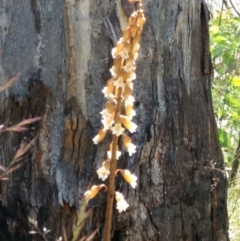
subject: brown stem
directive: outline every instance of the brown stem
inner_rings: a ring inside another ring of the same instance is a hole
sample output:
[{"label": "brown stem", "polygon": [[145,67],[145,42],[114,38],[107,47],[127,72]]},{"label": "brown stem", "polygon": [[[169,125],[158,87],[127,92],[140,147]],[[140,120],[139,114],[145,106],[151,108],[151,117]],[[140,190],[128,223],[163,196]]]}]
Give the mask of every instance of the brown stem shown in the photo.
[{"label": "brown stem", "polygon": [[[105,241],[110,241],[111,237],[111,228],[112,218],[113,204],[115,193],[114,188],[115,180],[116,162],[117,164],[116,158],[118,142],[118,136],[114,135],[113,134],[112,144],[112,148],[111,153],[112,151],[112,156],[110,166],[110,173],[109,178],[108,189],[107,204],[105,218],[104,240]],[[119,88],[117,99],[117,104],[115,113],[115,118],[118,117],[121,112],[121,98],[122,90],[123,89]]]},{"label": "brown stem", "polygon": [[116,153],[117,149],[118,137],[114,135],[113,137],[112,148],[112,158],[110,166],[110,172],[108,188],[107,204],[105,218],[105,224],[104,237],[104,241],[110,241],[111,233],[112,212],[113,209],[114,193],[115,173],[116,167]]}]

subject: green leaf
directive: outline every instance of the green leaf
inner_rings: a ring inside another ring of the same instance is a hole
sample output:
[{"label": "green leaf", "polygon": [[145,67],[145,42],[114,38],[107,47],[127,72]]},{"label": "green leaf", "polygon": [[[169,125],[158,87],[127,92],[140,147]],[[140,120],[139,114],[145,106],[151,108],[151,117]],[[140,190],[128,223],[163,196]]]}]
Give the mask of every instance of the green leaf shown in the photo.
[{"label": "green leaf", "polygon": [[235,76],[235,78],[234,76],[231,82],[232,85],[235,86],[240,86],[240,77]]},{"label": "green leaf", "polygon": [[219,139],[221,147],[225,147],[230,148],[232,146],[230,136],[227,132],[221,129],[218,130],[219,138]]},{"label": "green leaf", "polygon": [[217,45],[213,47],[212,48],[212,57],[215,58],[221,57],[224,51],[223,47],[221,45]]},{"label": "green leaf", "polygon": [[230,65],[230,63],[234,62],[234,56],[230,51],[226,51],[222,56],[223,61],[226,66]]},{"label": "green leaf", "polygon": [[234,112],[231,117],[232,117],[233,120],[239,123],[240,123],[240,119],[239,115],[235,112]]},{"label": "green leaf", "polygon": [[213,34],[215,34],[219,32],[219,26],[214,25],[210,27],[210,32]]},{"label": "green leaf", "polygon": [[226,105],[230,105],[231,106],[232,105],[240,108],[240,102],[233,97],[232,96],[232,95],[227,94],[225,98],[224,102]]},{"label": "green leaf", "polygon": [[214,38],[213,37],[214,42],[218,43],[221,42],[225,41],[228,39],[226,37],[222,36],[218,36]]},{"label": "green leaf", "polygon": [[226,95],[225,99],[224,100],[224,104],[227,105],[227,106],[232,108],[233,110],[238,112],[239,115],[240,113],[240,102],[231,95]]}]

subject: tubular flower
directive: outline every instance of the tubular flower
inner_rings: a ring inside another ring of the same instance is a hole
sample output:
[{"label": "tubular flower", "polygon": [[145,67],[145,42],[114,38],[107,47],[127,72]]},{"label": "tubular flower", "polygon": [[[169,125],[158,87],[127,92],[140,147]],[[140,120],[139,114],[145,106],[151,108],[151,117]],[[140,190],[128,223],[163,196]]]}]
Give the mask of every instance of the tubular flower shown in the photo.
[{"label": "tubular flower", "polygon": [[126,65],[123,66],[124,71],[128,73],[131,72],[129,73],[133,73],[135,70],[135,63],[132,62],[134,61],[127,61]]},{"label": "tubular flower", "polygon": [[137,184],[137,177],[128,170],[125,170],[119,169],[115,172],[118,173],[116,172],[121,172],[122,175],[126,182],[127,182],[134,188],[136,188]]},{"label": "tubular flower", "polygon": [[109,81],[108,79],[107,85],[102,91],[104,94],[105,98],[110,99],[112,99],[114,95],[113,96],[114,87],[112,79],[110,79]]},{"label": "tubular flower", "polygon": [[122,193],[116,191],[115,193],[116,197],[117,206],[116,207],[119,213],[123,212],[121,211],[126,211],[126,210],[129,206],[130,205],[126,202]]},{"label": "tubular flower", "polygon": [[97,172],[99,179],[102,179],[100,180],[105,181],[108,177],[110,173],[110,170],[106,169],[104,166],[102,167],[101,168],[97,170]]},{"label": "tubular flower", "polygon": [[98,133],[93,139],[94,144],[98,144],[99,142],[103,140],[106,135],[107,131],[105,129],[101,129]]},{"label": "tubular flower", "polygon": [[105,98],[110,99],[111,99],[115,96],[111,93],[113,92],[111,92],[106,88],[108,87],[104,87],[102,91],[102,93],[103,93]]},{"label": "tubular flower", "polygon": [[123,37],[120,39],[125,42],[129,40],[130,36],[130,31],[131,29],[129,25],[123,32]]},{"label": "tubular flower", "polygon": [[111,127],[114,122],[114,113],[110,113],[107,109],[105,109],[101,112],[99,113],[102,115],[102,119],[101,121],[104,127],[103,130],[105,130],[105,131],[111,128]]},{"label": "tubular flower", "polygon": [[120,124],[116,124],[115,126],[111,128],[113,135],[119,136],[122,135],[125,129],[121,127],[123,126]]},{"label": "tubular flower", "polygon": [[122,120],[124,127],[130,131],[132,133],[136,131],[137,127],[137,125],[135,123],[131,122],[130,118],[129,118],[125,116],[121,115]]},{"label": "tubular flower", "polygon": [[127,49],[124,48],[119,54],[122,58],[122,59],[126,59],[130,57],[129,56]]},{"label": "tubular flower", "polygon": [[133,89],[133,85],[132,81],[128,81],[127,79],[127,87],[129,87],[132,91]]},{"label": "tubular flower", "polygon": [[130,142],[125,142],[123,139],[123,143],[128,152],[129,156],[133,156],[131,155],[134,154],[136,151],[136,147],[133,143],[132,145],[131,140],[129,137],[130,141]]},{"label": "tubular flower", "polygon": [[133,47],[132,49],[132,53],[138,52],[140,48],[140,44],[136,43]]},{"label": "tubular flower", "polygon": [[115,58],[123,51],[123,46],[121,42],[122,41],[118,41],[116,44],[116,47],[112,49],[112,57]]},{"label": "tubular flower", "polygon": [[138,26],[142,29],[142,28],[146,21],[146,18],[145,18],[143,10],[139,10],[139,12],[141,16],[142,17],[138,18],[137,22]]},{"label": "tubular flower", "polygon": [[103,118],[101,121],[104,127],[104,129],[103,127],[104,131],[106,131],[111,128],[112,124],[114,123],[113,116],[112,114],[109,118]]},{"label": "tubular flower", "polygon": [[124,103],[125,103],[125,107],[129,106],[133,106],[134,101],[135,101],[134,97],[130,95],[129,97],[125,98]]},{"label": "tubular flower", "polygon": [[129,58],[129,50],[126,45],[126,42],[124,47],[123,43],[123,39],[121,37],[120,39],[117,43],[115,48],[112,49],[112,55],[113,59],[117,57],[118,55],[122,57],[122,59],[126,59]]},{"label": "tubular flower", "polygon": [[114,117],[114,112],[115,110],[113,102],[109,101],[108,101],[105,106],[105,109],[99,113],[101,114],[103,119],[107,119],[111,117]]},{"label": "tubular flower", "polygon": [[106,109],[103,110],[99,113],[101,114],[103,119],[108,119],[112,117],[113,115],[113,113],[111,113]]},{"label": "tubular flower", "polygon": [[109,101],[108,101],[105,106],[106,108],[102,111],[99,113],[102,115],[102,119],[101,122],[102,122],[104,126],[104,130],[106,130],[110,129],[112,125],[114,122],[114,106],[113,102]]},{"label": "tubular flower", "polygon": [[[112,158],[112,142],[110,145],[109,151],[107,153],[108,159],[111,160]],[[121,153],[122,152],[118,151],[118,145],[116,149],[117,149],[116,156],[117,161],[119,157],[120,157]]]},{"label": "tubular flower", "polygon": [[84,195],[85,195],[86,198],[89,202],[89,200],[94,198],[99,192],[103,187],[107,190],[107,187],[103,184],[99,185],[93,185],[90,190],[86,191]]},{"label": "tubular flower", "polygon": [[129,156],[133,156],[131,155],[134,154],[136,151],[136,145],[135,145],[131,143],[129,143],[127,150],[129,154]]},{"label": "tubular flower", "polygon": [[103,127],[104,131],[106,131],[110,129],[113,123],[113,118],[108,118],[110,119],[102,119]]},{"label": "tubular flower", "polygon": [[[129,24],[131,27],[136,25],[137,16],[137,12],[134,12],[130,17],[128,21],[129,21]],[[132,31],[132,28],[131,29]]]},{"label": "tubular flower", "polygon": [[117,77],[118,73],[120,70],[122,66],[122,58],[119,56],[117,56],[114,60],[114,64],[110,70],[111,74],[113,78]]},{"label": "tubular flower", "polygon": [[[110,160],[111,162],[112,156],[112,142],[110,145],[109,151],[107,152],[108,160]],[[120,150],[119,152],[118,149],[118,145],[116,148],[117,152],[116,150],[116,160],[118,160],[121,154]]]},{"label": "tubular flower", "polygon": [[114,103],[112,101],[108,101],[105,106],[107,111],[108,111],[108,112],[113,114],[115,111]]},{"label": "tubular flower", "polygon": [[113,66],[110,70],[111,75],[114,77],[118,76],[117,75],[117,70],[115,66]]},{"label": "tubular flower", "polygon": [[133,85],[132,84],[132,80],[135,80],[136,79],[136,75],[135,72],[129,72],[128,75],[127,79],[127,83],[130,83],[131,87],[131,90]]},{"label": "tubular flower", "polygon": [[124,95],[123,95],[125,100],[129,98],[132,94],[133,91],[132,90],[131,86],[127,83],[125,88]]},{"label": "tubular flower", "polygon": [[97,172],[99,179],[102,179],[102,181],[105,181],[108,177],[110,173],[110,161],[109,159],[107,160],[102,163],[102,167],[97,170]]},{"label": "tubular flower", "polygon": [[126,115],[130,121],[133,117],[134,115],[135,117],[136,113],[134,109],[133,110],[133,105],[128,105],[126,106],[125,107],[125,111]]},{"label": "tubular flower", "polygon": [[125,82],[124,84],[123,78],[119,77],[115,82],[114,80],[114,86],[116,86],[116,88],[124,88],[125,86]]},{"label": "tubular flower", "polygon": [[[112,157],[112,152],[110,151],[107,152],[108,159],[111,159]],[[117,161],[121,155],[121,152],[119,151],[117,151],[116,156]]]},{"label": "tubular flower", "polygon": [[125,147],[129,153],[129,156],[133,156],[131,155],[136,152],[136,147],[135,145],[131,143],[131,138],[124,134],[123,133],[122,139],[123,137],[123,143]]}]

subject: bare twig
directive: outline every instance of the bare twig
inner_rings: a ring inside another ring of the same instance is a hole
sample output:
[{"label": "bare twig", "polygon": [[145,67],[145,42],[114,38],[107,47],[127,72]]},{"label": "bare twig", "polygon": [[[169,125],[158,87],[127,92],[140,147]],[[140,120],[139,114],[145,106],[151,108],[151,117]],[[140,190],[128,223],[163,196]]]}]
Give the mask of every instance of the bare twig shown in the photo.
[{"label": "bare twig", "polygon": [[35,230],[36,231],[31,231],[28,233],[33,234],[38,234],[42,237],[44,241],[48,241],[46,237],[46,235],[51,231],[49,230],[48,230],[45,228],[44,227],[42,232],[38,227],[37,221],[30,218],[29,217],[29,221],[32,225]]},{"label": "bare twig", "polygon": [[232,1],[233,0],[229,0],[232,6],[232,7],[239,17],[240,17],[240,13]]},{"label": "bare twig", "polygon": [[108,17],[105,17],[104,20],[104,24],[108,31],[113,44],[115,46],[117,42],[117,38],[113,27]]},{"label": "bare twig", "polygon": [[5,85],[1,86],[0,87],[0,92],[11,87],[16,83],[20,76],[20,74],[15,75],[9,82],[8,81]]}]

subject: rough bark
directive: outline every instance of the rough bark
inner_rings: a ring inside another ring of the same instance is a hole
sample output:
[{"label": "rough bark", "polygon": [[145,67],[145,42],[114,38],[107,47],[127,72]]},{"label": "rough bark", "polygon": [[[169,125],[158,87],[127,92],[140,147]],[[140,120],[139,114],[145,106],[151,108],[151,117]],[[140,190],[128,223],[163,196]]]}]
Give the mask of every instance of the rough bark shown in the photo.
[{"label": "rough bark", "polygon": [[[105,102],[101,91],[110,75],[108,70],[112,65],[111,50],[114,38],[106,26],[106,17],[110,21],[118,39],[121,34],[119,19],[122,15],[120,5],[112,0],[101,1],[93,0],[60,1],[48,0],[2,0],[0,11],[1,37],[1,83],[5,83],[14,73],[21,72],[21,80],[2,98],[0,123],[16,123],[24,118],[42,115],[42,121],[25,133],[6,133],[1,135],[0,164],[7,167],[24,136],[30,139],[37,135],[38,139],[34,148],[25,156],[23,167],[10,175],[10,180],[1,184],[0,233],[2,240],[32,240],[32,236],[28,234],[30,228],[28,217],[36,219],[40,228],[45,227],[50,228],[49,240],[53,240],[61,235],[61,227],[65,226],[70,239],[72,225],[79,203],[79,199],[90,184],[100,183],[94,172],[106,156],[109,142],[109,138],[97,146],[91,142],[101,125],[99,113]],[[114,215],[112,235],[114,241],[154,241],[158,240],[173,241],[184,241],[228,241],[227,228],[226,193],[227,183],[224,175],[222,154],[218,143],[210,90],[211,63],[209,55],[208,14],[204,0],[189,1],[185,0],[145,0],[145,7],[147,22],[144,28],[134,90],[136,99],[135,106],[137,113],[135,121],[138,125],[137,133],[133,135],[133,140],[137,145],[137,152],[131,159],[124,153],[119,162],[119,166],[129,169],[138,175],[139,183],[137,190],[131,189],[119,179],[115,188],[124,193],[130,205],[128,212]],[[103,230],[106,197],[103,193],[89,204],[93,211],[90,221],[86,224],[85,233],[100,227],[99,235],[95,238],[100,241]]]}]

